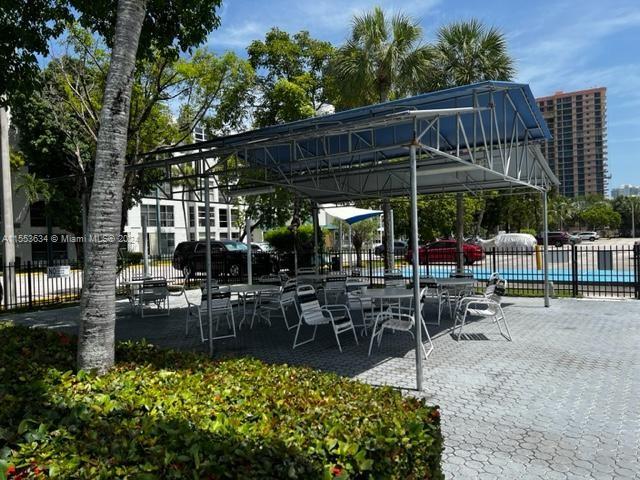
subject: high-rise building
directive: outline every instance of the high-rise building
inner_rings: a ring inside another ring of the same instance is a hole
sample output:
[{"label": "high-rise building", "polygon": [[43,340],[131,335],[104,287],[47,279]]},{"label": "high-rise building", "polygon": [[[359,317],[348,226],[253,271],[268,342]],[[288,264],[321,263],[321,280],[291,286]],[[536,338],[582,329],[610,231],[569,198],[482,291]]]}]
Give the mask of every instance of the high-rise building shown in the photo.
[{"label": "high-rise building", "polygon": [[557,92],[553,95],[536,99],[553,137],[542,150],[550,166],[560,181],[560,193],[568,197],[578,197],[595,194],[606,195],[608,187],[606,122],[606,88],[602,87],[572,92]]},{"label": "high-rise building", "polygon": [[624,184],[616,188],[613,188],[611,192],[613,198],[620,196],[640,196],[640,186],[636,185]]}]

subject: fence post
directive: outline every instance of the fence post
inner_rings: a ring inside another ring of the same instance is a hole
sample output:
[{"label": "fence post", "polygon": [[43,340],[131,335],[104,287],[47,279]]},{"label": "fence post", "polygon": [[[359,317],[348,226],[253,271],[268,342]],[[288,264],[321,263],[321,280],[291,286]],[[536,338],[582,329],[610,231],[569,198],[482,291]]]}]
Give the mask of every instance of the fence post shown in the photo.
[{"label": "fence post", "polygon": [[634,273],[634,282],[635,298],[640,300],[640,243],[635,242],[633,248]]},{"label": "fence post", "polygon": [[32,282],[31,274],[32,275],[31,261],[30,261],[28,262],[27,263],[27,281],[28,297],[28,301],[30,310],[33,306]]},{"label": "fence post", "polygon": [[576,244],[571,244],[571,256],[572,286],[572,296],[577,298],[578,294],[578,257],[577,253],[578,253]]},{"label": "fence post", "polygon": [[498,272],[497,263],[497,257],[496,250],[495,246],[491,248],[492,260],[492,273]]},{"label": "fence post", "polygon": [[370,248],[368,251],[368,255],[369,275],[369,285],[373,287],[373,268],[372,255],[372,251]]}]

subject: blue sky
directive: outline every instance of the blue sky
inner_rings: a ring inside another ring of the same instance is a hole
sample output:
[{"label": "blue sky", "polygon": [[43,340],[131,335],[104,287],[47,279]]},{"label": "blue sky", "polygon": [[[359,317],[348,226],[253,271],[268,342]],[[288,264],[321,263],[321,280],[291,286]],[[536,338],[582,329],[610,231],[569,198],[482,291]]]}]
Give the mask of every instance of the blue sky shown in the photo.
[{"label": "blue sky", "polygon": [[222,26],[209,37],[209,47],[215,51],[234,50],[244,55],[246,46],[254,39],[263,39],[266,32],[273,26],[292,32],[307,30],[316,38],[330,41],[337,45],[343,42],[348,34],[352,15],[379,5],[390,11],[400,10],[420,20],[427,41],[433,38],[438,27],[451,21],[475,17],[502,30],[507,36],[511,54],[516,58],[517,81],[529,83],[535,96],[549,95],[559,90],[568,91],[600,86],[607,86],[609,171],[612,175],[610,187],[625,183],[640,184],[640,119],[638,113],[640,106],[640,0],[535,1],[473,0],[418,0],[411,2],[346,0],[299,0],[295,2],[283,0],[229,0],[221,8]]}]

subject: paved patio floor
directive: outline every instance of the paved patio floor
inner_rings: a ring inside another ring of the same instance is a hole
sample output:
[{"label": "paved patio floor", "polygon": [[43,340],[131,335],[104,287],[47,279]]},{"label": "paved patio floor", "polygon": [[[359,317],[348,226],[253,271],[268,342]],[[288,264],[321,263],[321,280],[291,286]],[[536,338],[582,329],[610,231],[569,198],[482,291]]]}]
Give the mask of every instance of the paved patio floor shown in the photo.
[{"label": "paved patio floor", "polygon": [[[361,337],[357,347],[353,339],[343,334],[343,354],[339,353],[329,328],[321,329],[314,343],[291,350],[293,333],[286,331],[281,320],[275,319],[271,327],[264,324],[240,331],[238,338],[216,342],[217,356],[250,355],[266,361],[305,365],[334,372],[374,384],[389,384],[402,389],[407,395],[422,395],[429,403],[441,405],[445,442],[444,467],[448,479],[609,479],[640,478],[640,301],[553,300],[551,308],[543,308],[541,299],[509,298],[505,309],[514,341],[506,342],[489,323],[472,324],[465,339],[457,342],[441,327],[430,327],[436,348],[425,364],[424,392],[415,392],[415,359],[411,337],[405,334],[385,335],[380,349],[367,358],[368,337]],[[139,318],[130,315],[127,302],[118,302],[117,338],[145,338],[160,345],[184,349],[203,349],[194,327],[187,338],[184,333],[184,301],[176,300],[170,317]],[[77,324],[78,308],[4,316],[22,323],[74,330]],[[196,299],[199,292],[190,292]]]}]

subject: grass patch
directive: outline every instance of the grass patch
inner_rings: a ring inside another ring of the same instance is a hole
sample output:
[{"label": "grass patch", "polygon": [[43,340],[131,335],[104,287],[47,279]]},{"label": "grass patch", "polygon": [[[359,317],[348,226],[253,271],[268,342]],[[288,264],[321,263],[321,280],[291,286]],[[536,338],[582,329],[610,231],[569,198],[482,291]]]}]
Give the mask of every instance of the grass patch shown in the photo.
[{"label": "grass patch", "polygon": [[377,388],[331,374],[286,365],[269,365],[253,359],[212,360],[200,354],[164,350],[145,343],[120,343],[117,348],[117,365],[102,377],[73,369],[76,354],[75,339],[46,329],[31,329],[0,322],[0,478],[124,478],[141,479],[180,478],[241,479],[292,478],[296,479],[365,478],[443,479],[440,463],[443,447],[438,408],[427,406],[420,400],[405,397],[391,388]]}]

